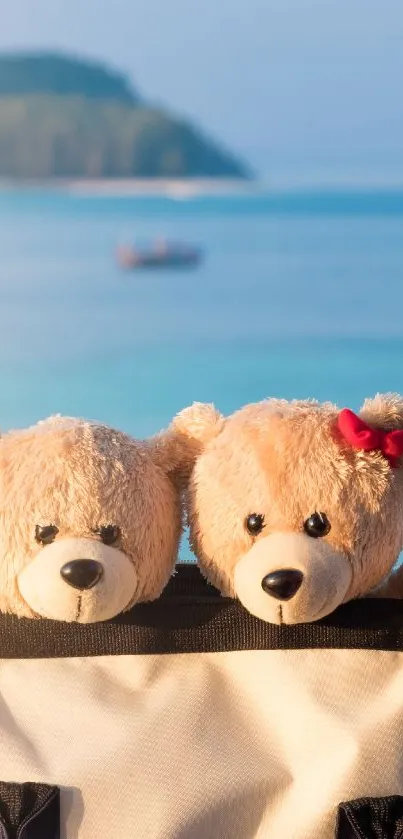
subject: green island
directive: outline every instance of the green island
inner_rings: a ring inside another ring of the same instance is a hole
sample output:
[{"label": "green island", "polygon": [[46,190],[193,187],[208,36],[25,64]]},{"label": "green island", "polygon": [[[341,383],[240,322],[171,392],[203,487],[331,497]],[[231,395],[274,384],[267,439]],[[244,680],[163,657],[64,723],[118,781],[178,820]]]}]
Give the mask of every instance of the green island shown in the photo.
[{"label": "green island", "polygon": [[251,175],[247,165],[205,135],[199,128],[161,108],[152,106],[133,88],[125,76],[100,64],[61,54],[42,53],[34,54],[0,54],[0,178],[18,180],[66,178],[103,179],[153,178],[170,179],[194,178],[249,179]]}]

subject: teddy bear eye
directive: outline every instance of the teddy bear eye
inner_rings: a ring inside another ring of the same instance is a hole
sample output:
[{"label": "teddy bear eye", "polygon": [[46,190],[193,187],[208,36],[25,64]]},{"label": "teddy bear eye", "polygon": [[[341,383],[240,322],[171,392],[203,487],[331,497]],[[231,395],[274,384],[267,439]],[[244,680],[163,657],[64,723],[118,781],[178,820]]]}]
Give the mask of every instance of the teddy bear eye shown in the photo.
[{"label": "teddy bear eye", "polygon": [[304,529],[307,534],[308,535],[314,538],[318,538],[326,536],[330,531],[331,525],[325,513],[323,512],[314,512],[304,523]]},{"label": "teddy bear eye", "polygon": [[52,543],[59,531],[57,525],[46,525],[44,526],[36,525],[35,532],[35,538],[38,543],[45,545]]},{"label": "teddy bear eye", "polygon": [[257,535],[263,530],[264,526],[264,515],[256,513],[251,513],[246,519],[245,525],[248,532],[252,535]]},{"label": "teddy bear eye", "polygon": [[111,545],[117,541],[120,535],[120,528],[116,525],[109,524],[101,527],[94,531],[98,535],[99,535],[103,543],[107,545]]}]

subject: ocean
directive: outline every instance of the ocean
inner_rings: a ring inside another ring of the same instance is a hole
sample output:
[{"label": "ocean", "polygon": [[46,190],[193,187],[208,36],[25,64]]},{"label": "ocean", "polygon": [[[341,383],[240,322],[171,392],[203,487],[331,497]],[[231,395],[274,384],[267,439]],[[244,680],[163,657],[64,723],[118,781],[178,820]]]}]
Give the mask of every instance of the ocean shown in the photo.
[{"label": "ocean", "polygon": [[[137,436],[147,436],[166,426],[177,411],[195,400],[213,402],[224,413],[269,396],[289,398],[313,397],[357,409],[365,397],[380,391],[403,391],[403,190],[309,190],[305,188],[281,192],[197,197],[179,201],[170,197],[78,194],[58,191],[1,191],[0,196],[0,365],[1,387],[0,425],[2,430],[29,425],[53,413],[82,416],[109,423]],[[161,236],[202,246],[206,255],[202,267],[190,272],[123,273],[115,262],[115,250],[118,243],[149,241]]]}]

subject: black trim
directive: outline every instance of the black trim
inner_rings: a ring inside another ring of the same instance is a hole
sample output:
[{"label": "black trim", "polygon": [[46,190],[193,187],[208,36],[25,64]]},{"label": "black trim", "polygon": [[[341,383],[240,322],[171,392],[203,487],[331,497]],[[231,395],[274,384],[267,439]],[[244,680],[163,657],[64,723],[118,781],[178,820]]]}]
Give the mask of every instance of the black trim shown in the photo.
[{"label": "black trim", "polygon": [[353,801],[345,802],[339,805],[335,839],[403,839],[403,797],[397,795],[389,797],[364,798]]},{"label": "black trim", "polygon": [[21,783],[6,782],[0,781],[0,834],[7,839],[60,839],[60,791],[58,787],[33,782]]},{"label": "black trim", "polygon": [[39,619],[30,619],[0,614],[0,659],[79,657],[103,655],[189,653],[218,652],[241,650],[333,648],[403,651],[403,601],[391,600],[362,600],[348,603],[329,616],[315,623],[281,627],[265,623],[247,613],[239,602],[221,597],[219,592],[204,580],[195,566],[182,564],[159,600],[149,604],[137,605],[130,611],[106,622],[84,625]]}]

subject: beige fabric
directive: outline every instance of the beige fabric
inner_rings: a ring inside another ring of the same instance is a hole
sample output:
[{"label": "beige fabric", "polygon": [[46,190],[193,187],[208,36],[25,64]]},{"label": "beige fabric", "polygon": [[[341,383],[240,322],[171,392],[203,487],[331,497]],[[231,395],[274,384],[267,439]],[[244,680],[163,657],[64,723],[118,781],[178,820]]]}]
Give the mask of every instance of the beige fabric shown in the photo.
[{"label": "beige fabric", "polygon": [[39,781],[62,786],[62,838],[67,839],[96,839],[100,837],[151,839],[332,839],[338,802],[363,796],[403,794],[403,654],[373,651],[309,650],[305,651],[257,651],[191,655],[106,657],[56,660],[3,660],[0,665],[0,779],[4,781]]}]

